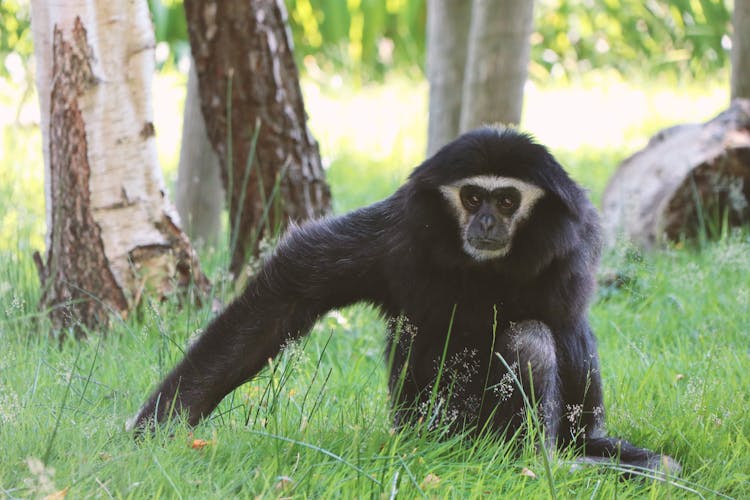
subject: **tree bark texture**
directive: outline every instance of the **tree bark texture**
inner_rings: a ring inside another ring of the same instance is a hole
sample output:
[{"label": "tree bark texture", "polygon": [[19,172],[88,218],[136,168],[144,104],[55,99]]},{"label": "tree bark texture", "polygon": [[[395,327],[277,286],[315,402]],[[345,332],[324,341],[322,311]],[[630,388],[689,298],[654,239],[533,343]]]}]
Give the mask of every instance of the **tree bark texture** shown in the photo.
[{"label": "tree bark texture", "polygon": [[460,124],[461,132],[483,125],[496,123],[519,124],[521,117],[524,86],[526,81],[530,54],[530,37],[533,25],[533,0],[473,0],[468,44],[468,57],[463,85],[463,100]]},{"label": "tree bark texture", "polygon": [[732,52],[731,55],[732,64],[731,93],[732,99],[739,98],[750,99],[750,0],[734,0]]},{"label": "tree bark texture", "polygon": [[181,220],[181,224],[194,244],[202,243],[213,246],[217,243],[221,221],[222,210],[224,206],[224,192],[221,177],[221,169],[218,157],[208,138],[201,109],[197,75],[195,69],[195,65],[191,64],[187,84],[187,90],[185,102],[180,155],[176,188],[176,205]]},{"label": "tree bark texture", "polygon": [[[249,254],[257,249],[260,238],[284,225],[288,219],[300,220],[319,216],[329,210],[330,192],[325,180],[317,145],[308,129],[297,69],[292,56],[291,36],[287,29],[287,14],[282,0],[185,0],[185,7],[193,56],[199,80],[202,108],[209,136],[222,164],[222,172],[229,203],[231,241],[235,241],[230,268],[236,276],[241,271]],[[254,134],[260,126],[254,158],[248,161]],[[279,187],[275,202],[267,203],[271,198],[277,183]]]},{"label": "tree bark texture", "polygon": [[166,200],[156,156],[150,99],[154,38],[146,1],[99,2],[80,0],[49,2],[33,0],[32,13],[45,160],[45,187],[48,226],[46,258],[34,255],[42,284],[41,307],[48,309],[55,330],[72,329],[77,336],[106,325],[111,313],[126,314],[139,300],[145,288],[164,295],[179,285],[195,282],[202,288],[208,287],[189,242],[174,221],[173,213]]},{"label": "tree bark texture", "polygon": [[680,125],[661,132],[652,138],[646,147],[623,162],[608,183],[602,199],[602,211],[605,233],[610,244],[622,236],[640,246],[650,248],[667,241],[679,241],[682,237],[717,236],[725,226],[735,226],[750,223],[750,100],[739,99],[732,102],[730,108],[705,124]]},{"label": "tree bark texture", "polygon": [[468,45],[468,35],[471,22],[471,2],[464,0],[429,0],[427,10],[427,74],[429,89],[428,157],[435,153],[438,149],[458,136],[461,116],[462,92]]}]

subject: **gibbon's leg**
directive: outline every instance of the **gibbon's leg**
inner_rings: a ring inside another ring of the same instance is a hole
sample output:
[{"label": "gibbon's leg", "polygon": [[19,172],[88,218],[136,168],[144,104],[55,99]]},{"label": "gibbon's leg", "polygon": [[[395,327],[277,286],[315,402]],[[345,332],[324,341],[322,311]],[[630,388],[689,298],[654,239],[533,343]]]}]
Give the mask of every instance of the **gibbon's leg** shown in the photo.
[{"label": "gibbon's leg", "polygon": [[522,426],[525,419],[527,404],[535,405],[548,444],[553,445],[556,441],[560,416],[560,384],[554,338],[549,328],[542,322],[531,320],[510,324],[506,331],[504,347],[499,353],[511,368],[523,387],[522,395],[513,376],[498,358],[491,361],[496,367],[499,362],[500,380],[489,389],[494,392],[497,403],[494,419],[496,429],[503,430],[509,436]]},{"label": "gibbon's leg", "polygon": [[682,470],[680,463],[668,455],[660,454],[644,448],[640,448],[622,439],[605,436],[600,437],[587,437],[583,439],[585,455],[576,461],[583,463],[596,463],[617,464],[626,469],[637,471],[642,470],[646,475],[650,471],[677,476]]},{"label": "gibbon's leg", "polygon": [[581,438],[603,435],[604,415],[605,417],[601,378],[596,340],[586,320],[581,320],[571,326],[559,326],[554,330],[557,341],[557,350],[559,374],[561,381],[562,405],[561,409],[562,415],[559,436],[561,446],[581,446]]},{"label": "gibbon's leg", "polygon": [[571,334],[572,330],[557,336],[567,340],[558,344],[558,358],[565,361],[560,368],[560,376],[564,383],[562,389],[563,403],[559,445],[565,446],[572,445],[579,448],[584,456],[577,460],[582,463],[606,463],[678,475],[682,466],[671,457],[643,448],[638,447],[620,438],[606,436],[603,429],[605,413],[602,392],[602,384],[596,342],[587,322],[581,322],[578,330],[579,334]]}]

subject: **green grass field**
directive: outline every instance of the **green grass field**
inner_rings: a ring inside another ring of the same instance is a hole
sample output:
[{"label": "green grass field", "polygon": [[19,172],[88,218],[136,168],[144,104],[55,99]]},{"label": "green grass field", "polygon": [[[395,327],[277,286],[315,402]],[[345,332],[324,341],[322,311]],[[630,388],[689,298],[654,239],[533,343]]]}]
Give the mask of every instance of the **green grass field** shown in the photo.
[{"label": "green grass field", "polygon": [[[138,443],[123,428],[155,384],[179,358],[189,338],[198,333],[211,316],[210,310],[146,301],[141,309],[103,335],[81,343],[65,342],[61,348],[48,338],[48,326],[37,308],[39,285],[30,252],[43,247],[44,215],[39,131],[3,123],[0,163],[0,491],[7,498],[36,498],[66,490],[69,497],[198,498],[240,497],[391,498],[550,498],[613,498],[750,497],[750,238],[746,231],[731,232],[720,241],[698,248],[677,247],[646,255],[624,245],[606,252],[602,271],[617,271],[628,278],[626,287],[601,289],[590,316],[600,344],[609,432],[650,448],[662,450],[683,462],[684,474],[672,481],[621,481],[616,471],[602,467],[571,470],[571,456],[555,455],[548,477],[542,459],[531,444],[513,447],[488,439],[438,441],[410,431],[394,432],[390,422],[382,348],[385,327],[373,309],[359,306],[325,316],[306,340],[290,349],[267,370],[227,398],[209,420],[191,430],[177,423]],[[706,119],[720,110],[726,94],[712,87],[643,92],[617,83],[603,89],[530,89],[525,121],[597,199],[614,166],[659,127],[681,121]],[[305,87],[312,127],[321,144],[338,213],[389,195],[419,160],[424,148],[425,87],[396,80],[383,87],[348,90]],[[177,140],[179,100],[158,99],[157,129],[169,131],[159,138],[167,182],[174,178]],[[206,251],[202,257],[222,301],[227,299],[221,271],[225,251]],[[180,79],[159,78],[156,91],[173,95]],[[12,104],[8,90],[0,94],[0,106]],[[582,116],[571,115],[577,101]]]}]

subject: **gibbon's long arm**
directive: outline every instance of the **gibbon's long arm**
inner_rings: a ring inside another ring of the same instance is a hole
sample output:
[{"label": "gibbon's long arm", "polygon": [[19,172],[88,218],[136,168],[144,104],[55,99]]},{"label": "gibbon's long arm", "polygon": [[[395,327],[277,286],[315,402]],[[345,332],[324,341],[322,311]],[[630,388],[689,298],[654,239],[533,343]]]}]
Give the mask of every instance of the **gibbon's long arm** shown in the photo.
[{"label": "gibbon's long arm", "polygon": [[227,394],[259,372],[288,340],[307,334],[317,319],[329,310],[365,300],[377,303],[374,290],[383,290],[380,258],[388,254],[386,232],[390,220],[382,202],[341,217],[316,221],[291,230],[282,240],[273,255],[240,296],[209,324],[205,331],[189,349],[184,358],[162,382],[140,410],[130,425],[136,428],[148,427],[168,419],[173,414],[184,414],[191,426],[210,413]]}]

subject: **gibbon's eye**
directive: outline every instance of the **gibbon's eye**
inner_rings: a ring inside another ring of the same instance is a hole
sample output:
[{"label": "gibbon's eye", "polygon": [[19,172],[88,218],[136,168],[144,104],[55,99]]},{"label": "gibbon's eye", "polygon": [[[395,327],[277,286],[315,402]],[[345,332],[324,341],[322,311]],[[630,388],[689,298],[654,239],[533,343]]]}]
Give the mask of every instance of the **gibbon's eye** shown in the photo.
[{"label": "gibbon's eye", "polygon": [[499,190],[492,194],[496,200],[497,206],[500,211],[505,214],[511,214],[517,210],[520,205],[521,195],[517,189],[513,188],[508,188]]},{"label": "gibbon's eye", "polygon": [[481,206],[484,198],[482,190],[474,186],[464,186],[460,193],[461,201],[466,210],[473,213],[477,211]]}]

